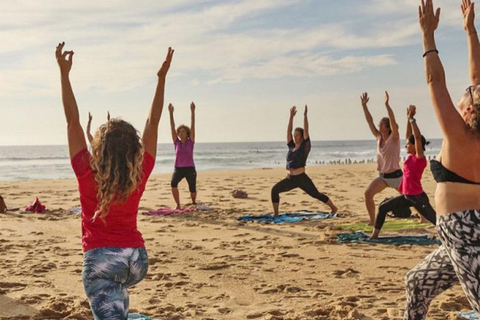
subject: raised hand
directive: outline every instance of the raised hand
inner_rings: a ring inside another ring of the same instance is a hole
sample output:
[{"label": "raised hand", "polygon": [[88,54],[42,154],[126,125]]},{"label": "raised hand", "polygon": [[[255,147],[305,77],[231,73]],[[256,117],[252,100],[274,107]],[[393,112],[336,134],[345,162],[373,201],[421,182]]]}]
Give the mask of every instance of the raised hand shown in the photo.
[{"label": "raised hand", "polygon": [[408,119],[412,119],[415,116],[416,112],[416,106],[412,105],[410,105],[407,109],[407,117]]},{"label": "raised hand", "polygon": [[190,106],[191,112],[194,112],[196,107],[193,101],[192,101]]},{"label": "raised hand", "polygon": [[107,113],[107,121],[110,121],[110,114],[108,110]]},{"label": "raised hand", "polygon": [[307,116],[308,110],[308,108],[306,104],[305,107],[304,116]]},{"label": "raised hand", "polygon": [[174,106],[170,103],[168,107],[169,112],[172,114],[174,111]]},{"label": "raised hand", "polygon": [[424,34],[433,34],[437,27],[438,27],[440,14],[440,8],[438,8],[434,14],[433,4],[433,0],[421,0],[421,4],[419,7],[419,22],[422,30]]},{"label": "raised hand", "polygon": [[384,101],[387,106],[389,103],[389,95],[387,91],[385,91],[385,97]]},{"label": "raised hand", "polygon": [[366,106],[369,100],[368,93],[364,92],[366,93],[363,93],[361,96],[361,100],[362,106]]},{"label": "raised hand", "polygon": [[88,125],[90,125],[93,117],[92,116],[90,112],[88,114]]},{"label": "raised hand", "polygon": [[166,58],[157,74],[158,77],[165,77],[170,67],[171,62],[173,57],[174,50],[170,47],[169,46]]},{"label": "raised hand", "polygon": [[71,69],[73,60],[73,56],[74,52],[72,51],[66,51],[62,52],[63,49],[65,44],[66,43],[62,42],[57,45],[55,53],[58,65],[59,65],[61,73],[64,74],[68,75]]},{"label": "raised hand", "polygon": [[290,117],[293,118],[296,114],[297,110],[296,112],[296,106],[293,106],[290,110]]},{"label": "raised hand", "polygon": [[463,19],[463,26],[465,30],[467,32],[476,30],[475,29],[474,24],[475,13],[474,12],[474,3],[471,2],[471,0],[462,0],[461,9],[462,9]]}]

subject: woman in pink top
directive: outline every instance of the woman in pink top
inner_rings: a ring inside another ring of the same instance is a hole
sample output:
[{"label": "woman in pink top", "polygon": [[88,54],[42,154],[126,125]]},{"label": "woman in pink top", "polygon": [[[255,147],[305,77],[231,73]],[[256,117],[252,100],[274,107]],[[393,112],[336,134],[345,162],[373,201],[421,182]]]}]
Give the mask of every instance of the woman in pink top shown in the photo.
[{"label": "woman in pink top", "polygon": [[94,319],[127,320],[129,308],[128,288],[140,282],[146,275],[148,268],[148,258],[141,233],[137,230],[137,221],[138,205],[155,162],[158,126],[163,108],[165,80],[174,52],[169,47],[167,57],[157,74],[158,80],[155,94],[141,139],[137,130],[128,122],[117,119],[111,119],[96,131],[92,141],[92,154],[88,151],[84,133],[80,122],[78,109],[69,78],[73,60],[73,51],[63,51],[64,42],[56,47],[56,58],[60,68],[63,106],[67,122],[68,144],[72,167],[77,178],[82,210],[82,244],[84,253],[82,279]]},{"label": "woman in pink top", "polygon": [[427,163],[424,153],[427,142],[421,134],[414,117],[416,110],[415,106],[411,105],[407,110],[407,117],[408,121],[406,135],[407,142],[405,147],[409,156],[404,163],[403,171],[404,173],[398,190],[403,194],[385,202],[379,207],[379,211],[376,218],[375,227],[370,238],[377,238],[385,220],[387,213],[393,210],[406,207],[408,208],[413,206],[420,214],[433,224],[436,225],[436,213],[429,202],[429,198],[423,190],[421,183],[421,178]]},{"label": "woman in pink top", "polygon": [[388,117],[382,118],[377,129],[373,123],[373,119],[368,109],[367,105],[369,98],[367,93],[362,94],[361,101],[367,122],[372,133],[375,137],[377,141],[377,169],[380,175],[370,183],[365,192],[365,203],[370,219],[369,225],[374,225],[375,219],[375,207],[374,196],[386,188],[389,187],[397,189],[402,178],[402,172],[399,165],[400,155],[400,141],[398,128],[393,111],[389,104],[389,97],[388,92],[385,92],[385,105],[388,113]]},{"label": "woman in pink top", "polygon": [[197,193],[196,188],[196,181],[197,175],[193,158],[193,154],[195,141],[195,105],[193,101],[190,106],[191,112],[191,128],[185,125],[181,125],[175,129],[175,125],[173,113],[174,109],[173,105],[169,104],[170,121],[172,140],[174,144],[176,156],[175,161],[175,169],[171,181],[172,194],[176,203],[176,209],[181,209],[178,187],[178,183],[184,178],[186,178],[188,184],[192,202],[195,206]]}]

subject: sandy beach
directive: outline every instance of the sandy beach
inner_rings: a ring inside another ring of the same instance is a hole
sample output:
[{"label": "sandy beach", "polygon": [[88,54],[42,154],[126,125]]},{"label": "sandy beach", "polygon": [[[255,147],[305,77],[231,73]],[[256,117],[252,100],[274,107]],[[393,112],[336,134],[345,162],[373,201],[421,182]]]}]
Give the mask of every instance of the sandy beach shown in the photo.
[{"label": "sandy beach", "polygon": [[[271,213],[270,188],[286,175],[283,169],[244,170],[198,173],[198,202],[212,207],[212,210],[160,217],[139,215],[138,226],[144,237],[151,264],[146,279],[130,290],[130,311],[162,319],[353,319],[376,320],[401,318],[405,304],[404,275],[437,246],[350,244],[337,244],[338,224],[368,221],[363,198],[365,188],[375,175],[375,164],[309,166],[306,171],[320,190],[330,196],[339,209],[339,216],[333,219],[278,225],[239,222],[235,219],[241,215]],[[92,319],[81,281],[82,262],[80,218],[67,210],[80,204],[76,179],[0,182],[0,191],[9,207],[20,209],[0,215],[0,319]],[[152,175],[140,205],[140,212],[174,205],[170,190],[170,175]],[[459,285],[441,295],[432,303],[428,319],[457,319],[453,311],[471,309]],[[300,210],[327,211],[326,206],[297,189],[281,195],[280,212]],[[49,211],[45,214],[22,213],[23,209],[38,196]],[[423,185],[433,205],[435,185],[430,170],[425,170]],[[405,234],[436,233],[433,225],[423,229],[403,230],[381,234]],[[182,204],[188,204],[188,189],[185,180],[179,184]],[[246,199],[234,199],[229,192],[235,189],[244,189],[250,196]],[[377,204],[386,197],[396,195],[396,191],[389,188],[375,198]]]}]

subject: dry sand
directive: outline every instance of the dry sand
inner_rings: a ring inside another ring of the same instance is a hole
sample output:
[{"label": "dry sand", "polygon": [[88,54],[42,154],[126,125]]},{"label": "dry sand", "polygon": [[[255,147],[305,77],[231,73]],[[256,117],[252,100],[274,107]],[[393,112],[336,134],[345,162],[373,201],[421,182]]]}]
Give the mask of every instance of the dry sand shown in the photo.
[{"label": "dry sand", "polygon": [[[143,233],[150,259],[150,266],[147,278],[130,290],[130,310],[157,318],[174,319],[398,319],[402,315],[405,302],[403,275],[436,247],[371,245],[365,244],[337,244],[335,224],[368,221],[363,198],[364,189],[375,175],[375,164],[308,167],[307,172],[321,190],[331,197],[339,208],[340,216],[334,219],[285,225],[267,225],[237,222],[236,216],[271,212],[270,188],[286,175],[283,169],[274,169],[215,172],[198,172],[198,201],[214,208],[210,211],[163,217],[139,216],[139,229]],[[33,181],[0,183],[0,191],[9,206],[23,208],[38,196],[49,210],[46,214],[23,213],[19,210],[0,215],[0,319],[92,319],[81,281],[82,260],[80,218],[67,212],[69,208],[80,205],[76,180]],[[140,205],[140,212],[174,205],[170,192],[170,175],[152,175]],[[432,304],[428,319],[456,319],[453,311],[471,309],[458,286],[440,295]],[[297,189],[281,195],[281,211],[307,210],[327,210],[326,206]],[[435,186],[430,172],[426,170],[423,181],[424,187],[433,204]],[[249,199],[234,199],[228,192],[240,188],[248,192]],[[189,199],[185,179],[179,186],[184,205]],[[390,188],[377,195],[376,202],[397,193]],[[401,231],[394,233],[435,233],[435,228]]]}]

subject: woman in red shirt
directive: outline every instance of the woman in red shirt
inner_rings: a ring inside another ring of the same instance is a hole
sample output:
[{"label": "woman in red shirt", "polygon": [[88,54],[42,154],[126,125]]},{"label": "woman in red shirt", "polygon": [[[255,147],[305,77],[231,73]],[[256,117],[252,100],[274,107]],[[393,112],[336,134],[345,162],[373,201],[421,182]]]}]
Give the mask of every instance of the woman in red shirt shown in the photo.
[{"label": "woman in red shirt", "polygon": [[165,80],[173,55],[173,50],[169,47],[166,59],[157,74],[158,80],[155,94],[143,134],[141,139],[137,130],[128,122],[117,119],[111,119],[97,130],[92,141],[92,154],[88,152],[85,136],[79,120],[79,113],[69,78],[74,51],[63,51],[64,42],[56,47],[56,57],[60,68],[63,106],[67,122],[67,130],[69,150],[72,166],[78,181],[82,211],[82,245],[84,253],[84,263],[82,277],[86,293],[95,319],[124,320],[128,317],[129,304],[128,287],[140,282],[146,275],[148,268],[148,259],[142,236],[138,230],[136,221],[139,202],[145,188],[146,182],[155,164],[158,126],[163,108]]}]

